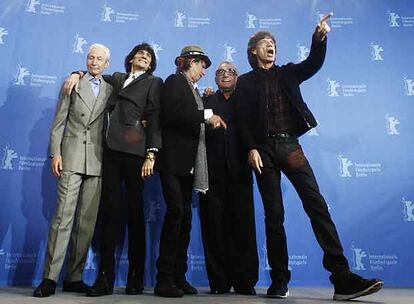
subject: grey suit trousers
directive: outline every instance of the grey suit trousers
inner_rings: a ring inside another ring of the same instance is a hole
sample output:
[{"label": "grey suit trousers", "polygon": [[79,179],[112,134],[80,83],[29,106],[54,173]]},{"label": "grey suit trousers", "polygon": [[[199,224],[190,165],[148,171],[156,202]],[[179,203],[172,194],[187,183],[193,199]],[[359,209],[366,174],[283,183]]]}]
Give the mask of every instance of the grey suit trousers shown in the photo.
[{"label": "grey suit trousers", "polygon": [[44,272],[43,277],[57,282],[65,257],[70,240],[72,249],[68,252],[66,281],[78,281],[82,279],[82,274],[90,244],[93,236],[98,210],[101,188],[101,176],[90,176],[74,172],[62,171],[58,181],[58,190],[57,207],[50,226],[48,238],[48,243],[45,258]]}]

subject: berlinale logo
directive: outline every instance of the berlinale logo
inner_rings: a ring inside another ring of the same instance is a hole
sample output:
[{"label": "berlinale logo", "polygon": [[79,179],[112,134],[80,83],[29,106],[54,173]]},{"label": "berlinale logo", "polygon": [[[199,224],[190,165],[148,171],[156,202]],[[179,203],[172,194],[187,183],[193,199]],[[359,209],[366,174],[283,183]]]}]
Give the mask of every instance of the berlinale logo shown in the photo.
[{"label": "berlinale logo", "polygon": [[75,40],[73,46],[72,52],[75,53],[83,54],[83,46],[87,44],[87,41],[77,33],[78,34],[74,36]]},{"label": "berlinale logo", "polygon": [[340,177],[352,177],[350,170],[349,170],[350,168],[353,164],[353,162],[346,157],[342,156],[343,155],[338,155],[339,165],[339,173]]},{"label": "berlinale logo", "polygon": [[404,198],[403,197],[401,201],[403,205],[403,207],[404,221],[409,222],[414,222],[414,205],[413,201],[409,200],[407,200]]},{"label": "berlinale logo", "polygon": [[101,17],[101,21],[106,22],[111,22],[111,15],[115,13],[114,9],[113,9],[110,7],[105,3],[103,7],[103,9]]},{"label": "berlinale logo", "polygon": [[330,78],[328,78],[327,81],[327,92],[329,97],[336,97],[340,96],[338,92],[338,90],[341,86],[340,83]]},{"label": "berlinale logo", "polygon": [[414,80],[406,78],[403,79],[404,83],[405,91],[405,95],[410,96],[414,96]]},{"label": "berlinale logo", "polygon": [[364,251],[360,248],[358,248],[353,245],[352,245],[351,249],[353,254],[352,255],[353,269],[356,270],[366,270],[366,269],[363,263],[363,258],[367,257],[367,255],[365,251]]},{"label": "berlinale logo", "polygon": [[158,60],[159,58],[159,52],[163,50],[162,46],[159,44],[153,41],[150,43],[154,51],[156,59]]},{"label": "berlinale logo", "polygon": [[266,270],[271,270],[271,268],[268,261],[267,247],[266,244],[263,244],[262,248],[263,254],[263,269]]},{"label": "berlinale logo", "polygon": [[25,77],[29,76],[30,74],[29,70],[21,65],[20,63],[16,68],[15,80],[14,84],[17,85],[23,86],[26,85],[25,81]]},{"label": "berlinale logo", "polygon": [[184,27],[184,20],[188,18],[187,17],[184,13],[180,11],[177,11],[175,12],[174,27]]},{"label": "berlinale logo", "polygon": [[226,43],[224,45],[224,60],[230,62],[234,62],[233,55],[234,54],[236,53],[236,49],[235,48],[231,46]]},{"label": "berlinale logo", "polygon": [[11,149],[9,145],[7,144],[3,149],[4,154],[3,155],[1,166],[2,169],[7,170],[13,170],[13,160],[17,158],[18,158],[18,154],[12,149]]},{"label": "berlinale logo", "polygon": [[246,23],[246,28],[250,28],[251,29],[256,28],[256,24],[254,23],[259,19],[256,16],[247,12],[246,14],[246,18],[245,25]]},{"label": "berlinale logo", "polygon": [[374,61],[383,61],[383,58],[381,53],[384,51],[383,47],[377,44],[372,43],[370,44],[371,48],[371,60]]},{"label": "berlinale logo", "polygon": [[390,135],[399,135],[399,133],[397,127],[400,123],[400,121],[396,118],[387,114],[385,117],[387,124],[387,134]]},{"label": "berlinale logo", "polygon": [[400,26],[398,22],[398,19],[400,19],[400,16],[396,13],[392,12],[388,12],[388,17],[389,27],[398,27]]},{"label": "berlinale logo", "polygon": [[36,6],[40,4],[40,1],[36,0],[28,0],[27,4],[26,5],[26,12],[32,13],[36,13]]},{"label": "berlinale logo", "polygon": [[9,34],[7,30],[5,28],[1,27],[0,28],[0,44],[4,44],[3,36],[4,38],[4,36]]},{"label": "berlinale logo", "polygon": [[89,248],[86,261],[85,264],[85,270],[96,270],[96,265],[95,261],[97,254],[93,252],[94,251],[90,248]]},{"label": "berlinale logo", "polygon": [[304,61],[308,56],[310,52],[310,49],[307,47],[303,45],[298,44],[297,47],[297,54],[298,62]]}]

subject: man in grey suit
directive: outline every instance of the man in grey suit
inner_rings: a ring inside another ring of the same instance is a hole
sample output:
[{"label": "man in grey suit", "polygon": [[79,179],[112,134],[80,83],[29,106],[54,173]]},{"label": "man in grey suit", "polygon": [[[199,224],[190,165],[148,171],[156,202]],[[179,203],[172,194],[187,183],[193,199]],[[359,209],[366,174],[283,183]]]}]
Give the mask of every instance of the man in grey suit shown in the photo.
[{"label": "man in grey suit", "polygon": [[50,153],[52,173],[58,178],[58,195],[56,211],[51,222],[45,259],[43,279],[41,283],[33,292],[34,297],[47,297],[55,293],[56,285],[65,258],[68,245],[70,240],[72,250],[68,253],[67,266],[67,275],[63,285],[63,291],[84,292],[87,286],[82,280],[82,274],[89,246],[93,235],[100,198],[102,166],[102,151],[103,115],[112,87],[103,80],[102,73],[109,63],[110,53],[108,48],[100,44],[92,44],[87,55],[87,68],[88,72],[79,83],[78,90],[67,96],[61,93],[50,135]]}]

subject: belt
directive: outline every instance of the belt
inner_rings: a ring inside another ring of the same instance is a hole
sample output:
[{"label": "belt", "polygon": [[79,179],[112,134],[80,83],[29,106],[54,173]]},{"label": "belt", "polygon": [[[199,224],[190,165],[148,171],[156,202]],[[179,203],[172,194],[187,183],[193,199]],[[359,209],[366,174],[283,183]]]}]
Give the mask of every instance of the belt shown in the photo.
[{"label": "belt", "polygon": [[288,133],[278,132],[280,133],[269,133],[268,137],[270,138],[281,139],[296,139],[297,137],[298,136]]}]

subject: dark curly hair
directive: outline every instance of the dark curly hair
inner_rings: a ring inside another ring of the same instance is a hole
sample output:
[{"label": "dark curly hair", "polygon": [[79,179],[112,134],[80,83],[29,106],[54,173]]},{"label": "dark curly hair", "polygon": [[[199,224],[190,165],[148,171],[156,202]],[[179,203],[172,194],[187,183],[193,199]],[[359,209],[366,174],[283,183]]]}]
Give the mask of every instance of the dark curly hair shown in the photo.
[{"label": "dark curly hair", "polygon": [[247,50],[248,61],[251,67],[253,68],[257,68],[258,66],[257,61],[257,57],[252,52],[255,48],[258,42],[264,38],[268,38],[272,39],[276,46],[276,42],[275,38],[272,33],[271,33],[267,31],[261,31],[254,33],[249,40]]},{"label": "dark curly hair", "polygon": [[203,61],[203,59],[196,56],[191,56],[189,57],[179,57],[177,60],[176,65],[177,65],[176,69],[176,73],[185,72],[189,70],[191,65],[191,61],[194,60],[194,62],[198,62]]},{"label": "dark curly hair", "polygon": [[126,72],[129,73],[131,72],[131,61],[134,57],[137,52],[143,50],[147,51],[151,56],[151,62],[149,70],[147,71],[150,75],[151,74],[155,71],[157,65],[156,60],[155,52],[150,44],[144,42],[140,44],[135,46],[125,58],[124,64]]}]

